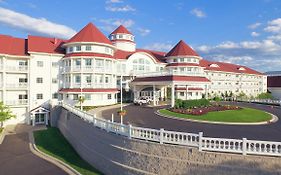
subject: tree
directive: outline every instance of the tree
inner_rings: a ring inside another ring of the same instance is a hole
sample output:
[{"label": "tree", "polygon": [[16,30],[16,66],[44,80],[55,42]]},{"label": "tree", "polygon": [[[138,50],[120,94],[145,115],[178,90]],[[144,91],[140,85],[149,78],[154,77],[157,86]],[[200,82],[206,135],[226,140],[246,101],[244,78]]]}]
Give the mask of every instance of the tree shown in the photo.
[{"label": "tree", "polygon": [[83,102],[84,104],[85,98],[84,96],[79,96],[78,100],[80,104],[80,110],[83,110],[82,105]]},{"label": "tree", "polygon": [[236,96],[240,99],[246,99],[247,97],[247,96],[243,91],[241,92]]},{"label": "tree", "polygon": [[1,102],[0,103],[0,128],[4,127],[3,126],[3,122],[11,118],[16,117],[16,116],[11,113],[13,112],[11,112],[9,107],[3,104],[5,103]]},{"label": "tree", "polygon": [[257,96],[258,99],[273,99],[273,98],[272,94],[267,92],[268,93],[262,93]]}]

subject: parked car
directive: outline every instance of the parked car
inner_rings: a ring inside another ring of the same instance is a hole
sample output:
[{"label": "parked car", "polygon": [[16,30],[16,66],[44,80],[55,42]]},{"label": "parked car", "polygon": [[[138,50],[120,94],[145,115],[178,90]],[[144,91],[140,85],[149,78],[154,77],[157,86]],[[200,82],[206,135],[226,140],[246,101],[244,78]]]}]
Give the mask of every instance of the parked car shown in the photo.
[{"label": "parked car", "polygon": [[137,105],[149,104],[151,101],[151,99],[147,97],[141,97],[139,98],[134,100],[134,104]]}]

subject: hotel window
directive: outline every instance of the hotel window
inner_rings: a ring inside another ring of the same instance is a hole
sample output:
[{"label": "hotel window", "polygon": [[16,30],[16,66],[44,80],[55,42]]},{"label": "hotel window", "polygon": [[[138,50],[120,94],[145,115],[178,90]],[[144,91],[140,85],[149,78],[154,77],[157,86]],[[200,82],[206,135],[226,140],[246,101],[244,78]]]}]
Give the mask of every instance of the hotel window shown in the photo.
[{"label": "hotel window", "polygon": [[109,83],[109,77],[107,75],[105,78],[105,83]]},{"label": "hotel window", "polygon": [[58,62],[52,62],[52,67],[58,67]]},{"label": "hotel window", "polygon": [[80,75],[76,75],[75,78],[75,83],[81,83],[81,79]]},{"label": "hotel window", "polygon": [[108,99],[112,99],[112,95],[110,94],[108,94],[107,97]]},{"label": "hotel window", "polygon": [[123,35],[119,35],[119,38],[122,39],[123,39]]},{"label": "hotel window", "polygon": [[39,77],[37,78],[36,79],[36,83],[43,83],[43,78]]},{"label": "hotel window", "polygon": [[43,99],[43,94],[36,94],[36,99]]},{"label": "hotel window", "polygon": [[29,97],[25,94],[19,94],[18,99],[27,99]]},{"label": "hotel window", "polygon": [[27,83],[27,78],[19,78],[19,83]]},{"label": "hotel window", "polygon": [[37,67],[43,67],[43,61],[37,61]]},{"label": "hotel window", "polygon": [[76,46],[76,51],[81,51],[81,46]]},{"label": "hotel window", "polygon": [[69,52],[73,52],[73,47],[69,47]]},{"label": "hotel window", "polygon": [[177,62],[177,59],[173,59],[173,62]]},{"label": "hotel window", "polygon": [[100,67],[99,68],[104,66],[104,60],[98,59],[96,59],[96,67]]},{"label": "hotel window", "polygon": [[81,64],[81,60],[80,59],[76,59],[75,61],[75,65],[78,66],[82,65]]},{"label": "hotel window", "polygon": [[86,45],[86,49],[84,50],[88,51],[91,51],[91,46],[90,45]]},{"label": "hotel window", "polygon": [[85,94],[85,100],[91,100],[91,94]]},{"label": "hotel window", "polygon": [[57,83],[57,78],[52,78],[52,83],[55,84]]},{"label": "hotel window", "polygon": [[91,75],[87,75],[86,77],[86,81],[87,83],[91,83],[92,80]]},{"label": "hotel window", "polygon": [[27,66],[27,61],[19,61],[18,64],[19,62],[19,66]]},{"label": "hotel window", "polygon": [[180,96],[184,96],[184,92],[180,92]]},{"label": "hotel window", "polygon": [[180,62],[184,62],[184,58],[180,58]]},{"label": "hotel window", "polygon": [[85,65],[87,66],[91,66],[92,64],[92,59],[85,59]]},{"label": "hotel window", "polygon": [[53,99],[58,99],[58,93],[53,93],[52,96]]},{"label": "hotel window", "polygon": [[78,100],[78,94],[73,94],[73,100]]}]

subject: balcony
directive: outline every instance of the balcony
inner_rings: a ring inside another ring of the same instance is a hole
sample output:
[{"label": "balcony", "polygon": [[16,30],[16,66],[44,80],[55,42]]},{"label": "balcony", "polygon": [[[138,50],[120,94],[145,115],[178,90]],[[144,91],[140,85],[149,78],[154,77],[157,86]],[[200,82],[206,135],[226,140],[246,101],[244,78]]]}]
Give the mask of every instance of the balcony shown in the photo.
[{"label": "balcony", "polygon": [[26,89],[28,87],[28,83],[7,83],[6,86],[7,89]]},{"label": "balcony", "polygon": [[143,73],[145,72],[134,71],[133,74],[137,77],[150,77],[167,76],[176,76],[174,75],[183,76],[194,76],[205,77],[205,74],[202,72],[188,72],[176,71],[172,70],[174,71],[167,71],[151,72],[147,72]]},{"label": "balcony", "polygon": [[114,69],[110,68],[101,67],[85,66],[81,68],[80,66],[71,66],[73,67],[68,66],[66,67],[64,67],[63,71],[64,73],[69,72],[81,72],[82,69],[83,73],[108,73],[110,74],[115,72]]},{"label": "balcony", "polygon": [[7,66],[5,67],[6,71],[13,72],[27,72],[28,70],[28,66]]},{"label": "balcony", "polygon": [[28,103],[28,99],[20,99],[16,100],[8,100],[4,103],[7,105],[12,106],[27,105]]},{"label": "balcony", "polygon": [[[85,88],[116,88],[115,86],[109,83],[110,84],[102,84],[104,83],[97,84],[91,83],[93,84],[89,83],[85,83],[87,84],[83,84],[82,86],[83,90]],[[80,83],[74,83],[72,86],[72,88],[79,88],[81,87]],[[70,84],[65,84],[65,88],[70,88]]]}]

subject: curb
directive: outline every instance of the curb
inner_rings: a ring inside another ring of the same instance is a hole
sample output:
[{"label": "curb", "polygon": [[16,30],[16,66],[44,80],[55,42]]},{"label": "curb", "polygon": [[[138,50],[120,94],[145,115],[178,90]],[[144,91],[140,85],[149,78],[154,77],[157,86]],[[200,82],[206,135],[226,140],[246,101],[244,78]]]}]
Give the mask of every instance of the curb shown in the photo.
[{"label": "curb", "polygon": [[33,131],[29,131],[29,147],[32,153],[41,158],[55,165],[64,171],[68,174],[73,175],[81,175],[81,174],[69,165],[60,160],[45,153],[39,150],[35,144],[33,133]]},{"label": "curb", "polygon": [[205,121],[189,119],[185,119],[171,116],[161,114],[158,109],[157,111],[153,112],[157,115],[163,117],[177,120],[193,122],[200,123],[210,124],[227,125],[262,125],[271,124],[277,122],[279,120],[278,117],[268,112],[265,112],[271,115],[272,116],[271,120],[264,122],[248,123],[236,123],[226,122],[228,123],[223,122],[219,122]]}]

